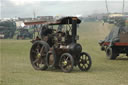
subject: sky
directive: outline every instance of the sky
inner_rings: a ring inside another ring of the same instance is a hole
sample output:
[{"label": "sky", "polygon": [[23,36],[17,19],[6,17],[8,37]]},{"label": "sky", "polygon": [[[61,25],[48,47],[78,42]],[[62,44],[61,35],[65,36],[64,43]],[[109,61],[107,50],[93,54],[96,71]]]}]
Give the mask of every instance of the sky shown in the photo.
[{"label": "sky", "polygon": [[[77,15],[88,16],[89,14],[100,13],[107,13],[106,7],[105,0],[0,0],[0,18],[6,18],[23,17],[33,17],[33,12],[35,12],[36,16],[66,16]],[[122,12],[122,10],[123,0],[107,0],[108,2],[108,6],[109,12]],[[125,7],[124,11],[127,12],[128,12],[128,0],[125,0]]]}]

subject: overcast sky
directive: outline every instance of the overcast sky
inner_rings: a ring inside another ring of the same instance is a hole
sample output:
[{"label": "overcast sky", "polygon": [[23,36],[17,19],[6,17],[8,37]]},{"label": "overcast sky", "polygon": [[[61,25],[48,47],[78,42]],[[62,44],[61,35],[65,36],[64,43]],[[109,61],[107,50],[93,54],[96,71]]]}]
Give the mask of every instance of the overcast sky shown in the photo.
[{"label": "overcast sky", "polygon": [[[93,13],[106,13],[106,9],[105,0],[0,0],[0,18],[5,18],[22,17],[32,17],[33,15],[33,11],[37,12],[36,13],[36,16],[54,16],[73,15],[82,15],[86,16]],[[122,12],[122,10],[123,0],[108,0],[108,8],[110,12]],[[127,12],[128,12],[128,0],[125,0],[125,7],[124,11]]]}]

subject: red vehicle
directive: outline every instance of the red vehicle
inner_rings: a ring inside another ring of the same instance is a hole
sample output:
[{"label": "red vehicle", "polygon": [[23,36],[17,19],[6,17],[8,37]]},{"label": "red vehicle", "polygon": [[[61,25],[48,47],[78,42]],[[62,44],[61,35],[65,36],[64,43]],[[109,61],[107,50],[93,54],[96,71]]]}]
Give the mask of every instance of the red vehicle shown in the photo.
[{"label": "red vehicle", "polygon": [[106,52],[106,54],[108,57],[108,58],[113,60],[117,58],[117,56],[119,56],[121,54],[126,54],[127,57],[128,55],[128,27],[125,23],[125,25],[123,24],[127,21],[123,22],[123,20],[120,20],[116,27],[115,27],[105,39],[105,40],[99,42],[100,46],[101,46],[101,50]]}]

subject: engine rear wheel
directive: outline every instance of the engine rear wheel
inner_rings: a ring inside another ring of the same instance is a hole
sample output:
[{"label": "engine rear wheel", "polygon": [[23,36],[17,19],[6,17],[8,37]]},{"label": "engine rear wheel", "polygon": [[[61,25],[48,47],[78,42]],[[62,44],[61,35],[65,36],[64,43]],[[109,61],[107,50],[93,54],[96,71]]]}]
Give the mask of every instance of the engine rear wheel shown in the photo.
[{"label": "engine rear wheel", "polygon": [[90,68],[92,63],[90,55],[85,52],[82,52],[79,58],[78,66],[81,71],[88,71]]},{"label": "engine rear wheel", "polygon": [[48,68],[46,64],[45,57],[46,59],[46,55],[49,50],[49,47],[47,43],[43,41],[39,41],[35,42],[32,46],[32,47],[30,51],[30,60],[32,65],[34,69],[39,70],[46,70]]},{"label": "engine rear wheel", "polygon": [[63,53],[65,54],[61,54],[63,55],[61,56],[59,64],[62,71],[68,73],[72,71],[74,64],[74,60],[71,54],[67,53]]}]

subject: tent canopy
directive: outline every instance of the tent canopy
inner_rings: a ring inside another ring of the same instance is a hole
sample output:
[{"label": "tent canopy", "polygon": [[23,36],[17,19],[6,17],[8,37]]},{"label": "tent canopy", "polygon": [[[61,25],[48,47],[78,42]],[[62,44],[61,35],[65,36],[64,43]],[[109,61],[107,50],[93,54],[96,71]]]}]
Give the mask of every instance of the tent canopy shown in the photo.
[{"label": "tent canopy", "polygon": [[128,33],[128,27],[127,26],[121,27],[119,27],[115,26],[115,28],[113,28],[109,34],[105,39],[104,41],[107,42],[119,42],[120,40],[120,36],[119,38],[121,32],[122,33]]}]

